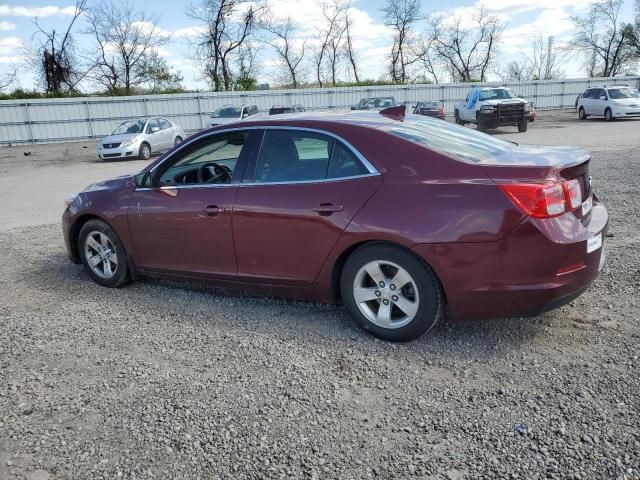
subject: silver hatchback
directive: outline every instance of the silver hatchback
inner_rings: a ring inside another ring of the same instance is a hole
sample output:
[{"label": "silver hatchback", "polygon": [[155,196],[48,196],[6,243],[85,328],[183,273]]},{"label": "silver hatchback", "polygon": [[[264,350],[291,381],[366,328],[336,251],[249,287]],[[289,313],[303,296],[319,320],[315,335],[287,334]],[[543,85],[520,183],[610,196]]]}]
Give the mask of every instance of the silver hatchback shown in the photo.
[{"label": "silver hatchback", "polygon": [[123,158],[137,158],[145,160],[149,159],[152,153],[167,150],[181,142],[185,137],[184,130],[178,125],[165,118],[155,118],[134,120],[121,123],[111,134],[103,139],[98,145],[97,152],[100,159]]}]

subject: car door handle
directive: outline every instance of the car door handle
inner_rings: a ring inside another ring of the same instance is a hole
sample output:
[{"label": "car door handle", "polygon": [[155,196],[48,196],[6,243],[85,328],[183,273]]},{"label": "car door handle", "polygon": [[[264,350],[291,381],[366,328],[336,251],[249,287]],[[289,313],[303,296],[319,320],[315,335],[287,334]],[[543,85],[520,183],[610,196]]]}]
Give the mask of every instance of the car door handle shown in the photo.
[{"label": "car door handle", "polygon": [[224,212],[224,208],[219,207],[216,205],[209,205],[204,208],[205,215],[209,216],[214,217]]},{"label": "car door handle", "polygon": [[322,215],[329,215],[333,213],[343,211],[343,206],[339,205],[335,205],[330,203],[322,203],[318,206],[311,209],[313,211]]}]

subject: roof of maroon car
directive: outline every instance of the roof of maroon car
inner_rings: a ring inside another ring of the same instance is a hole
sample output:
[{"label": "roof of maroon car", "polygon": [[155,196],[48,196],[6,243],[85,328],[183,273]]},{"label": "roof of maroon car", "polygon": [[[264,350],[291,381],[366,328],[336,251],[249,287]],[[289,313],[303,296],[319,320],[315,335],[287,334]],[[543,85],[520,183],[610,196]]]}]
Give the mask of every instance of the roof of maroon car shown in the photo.
[{"label": "roof of maroon car", "polygon": [[326,111],[320,112],[307,112],[284,114],[275,116],[261,115],[255,115],[238,122],[238,124],[247,125],[299,125],[306,122],[312,123],[316,125],[319,123],[338,124],[346,124],[364,126],[372,128],[376,128],[394,121],[390,118],[384,116],[377,112],[353,111],[340,112]]}]

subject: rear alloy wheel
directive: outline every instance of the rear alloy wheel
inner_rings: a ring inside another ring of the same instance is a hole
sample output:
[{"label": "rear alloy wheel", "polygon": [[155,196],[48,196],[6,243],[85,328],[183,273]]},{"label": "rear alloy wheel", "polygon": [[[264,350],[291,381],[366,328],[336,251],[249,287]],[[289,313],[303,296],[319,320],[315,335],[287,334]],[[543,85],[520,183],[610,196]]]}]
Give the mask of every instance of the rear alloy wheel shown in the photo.
[{"label": "rear alloy wheel", "polygon": [[151,149],[149,144],[147,143],[142,143],[139,150],[139,159],[143,160],[147,160],[150,158],[151,154]]},{"label": "rear alloy wheel", "polygon": [[95,282],[105,287],[119,287],[129,282],[130,278],[126,252],[114,230],[105,222],[98,220],[91,220],[83,225],[78,238],[78,243],[82,262],[86,270]]},{"label": "rear alloy wheel", "polygon": [[432,328],[442,315],[443,303],[440,285],[433,272],[426,264],[409,252],[397,247],[381,244],[375,244],[359,248],[348,259],[344,267],[341,278],[341,291],[343,300],[350,313],[363,328],[380,338],[395,341],[408,341],[417,338]]},{"label": "rear alloy wheel", "polygon": [[586,120],[587,118],[587,116],[584,108],[582,107],[580,107],[578,113],[579,119],[582,120]]},{"label": "rear alloy wheel", "polygon": [[174,141],[174,146],[175,146],[181,143],[184,140],[179,136],[177,136]]},{"label": "rear alloy wheel", "polygon": [[611,109],[607,107],[605,110],[604,115],[606,121],[612,121],[613,119],[612,111]]},{"label": "rear alloy wheel", "polygon": [[518,124],[518,131],[521,133],[523,133],[527,131],[528,127],[528,123],[526,119],[523,122]]}]

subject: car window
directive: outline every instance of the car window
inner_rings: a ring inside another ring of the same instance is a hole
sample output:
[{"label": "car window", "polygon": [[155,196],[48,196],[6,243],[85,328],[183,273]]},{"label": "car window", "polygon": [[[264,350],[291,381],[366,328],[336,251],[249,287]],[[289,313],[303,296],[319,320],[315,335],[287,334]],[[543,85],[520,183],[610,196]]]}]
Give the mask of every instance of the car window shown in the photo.
[{"label": "car window", "polygon": [[640,98],[640,93],[637,89],[631,88],[617,88],[615,89],[610,89],[608,92],[611,99],[639,98]]},{"label": "car window", "polygon": [[152,133],[152,132],[154,128],[158,128],[159,129],[160,127],[157,119],[153,119],[148,122],[146,129],[146,133],[148,134]]},{"label": "car window", "polygon": [[240,118],[241,114],[241,108],[235,106],[229,105],[220,108],[214,111],[211,115],[211,117],[216,118]]},{"label": "car window", "polygon": [[331,156],[327,174],[327,178],[335,179],[363,175],[367,174],[368,170],[366,168],[358,158],[340,142],[336,141]]},{"label": "car window", "polygon": [[139,121],[133,121],[125,122],[119,125],[112,133],[112,135],[128,134],[141,133],[144,127],[144,121],[137,120]]},{"label": "car window", "polygon": [[256,166],[255,182],[263,183],[309,181],[325,179],[330,155],[333,144],[333,139],[327,136],[310,132],[283,130],[267,130],[264,136]]},{"label": "car window", "polygon": [[162,185],[173,185],[177,183],[196,183],[195,175],[200,167],[209,163],[214,171],[219,166],[231,173],[224,183],[230,183],[234,171],[246,141],[248,134],[243,132],[234,132],[213,137],[182,155],[177,156],[169,165],[162,165],[162,171],[159,182]]},{"label": "car window", "polygon": [[171,123],[167,120],[163,118],[162,118],[160,119],[159,120],[160,128],[162,129],[166,129],[171,128]]},{"label": "car window", "polygon": [[515,144],[476,131],[439,120],[419,115],[406,115],[404,122],[395,122],[384,125],[382,129],[394,135],[419,144],[433,150],[458,159],[475,162],[491,158],[514,149]]}]

